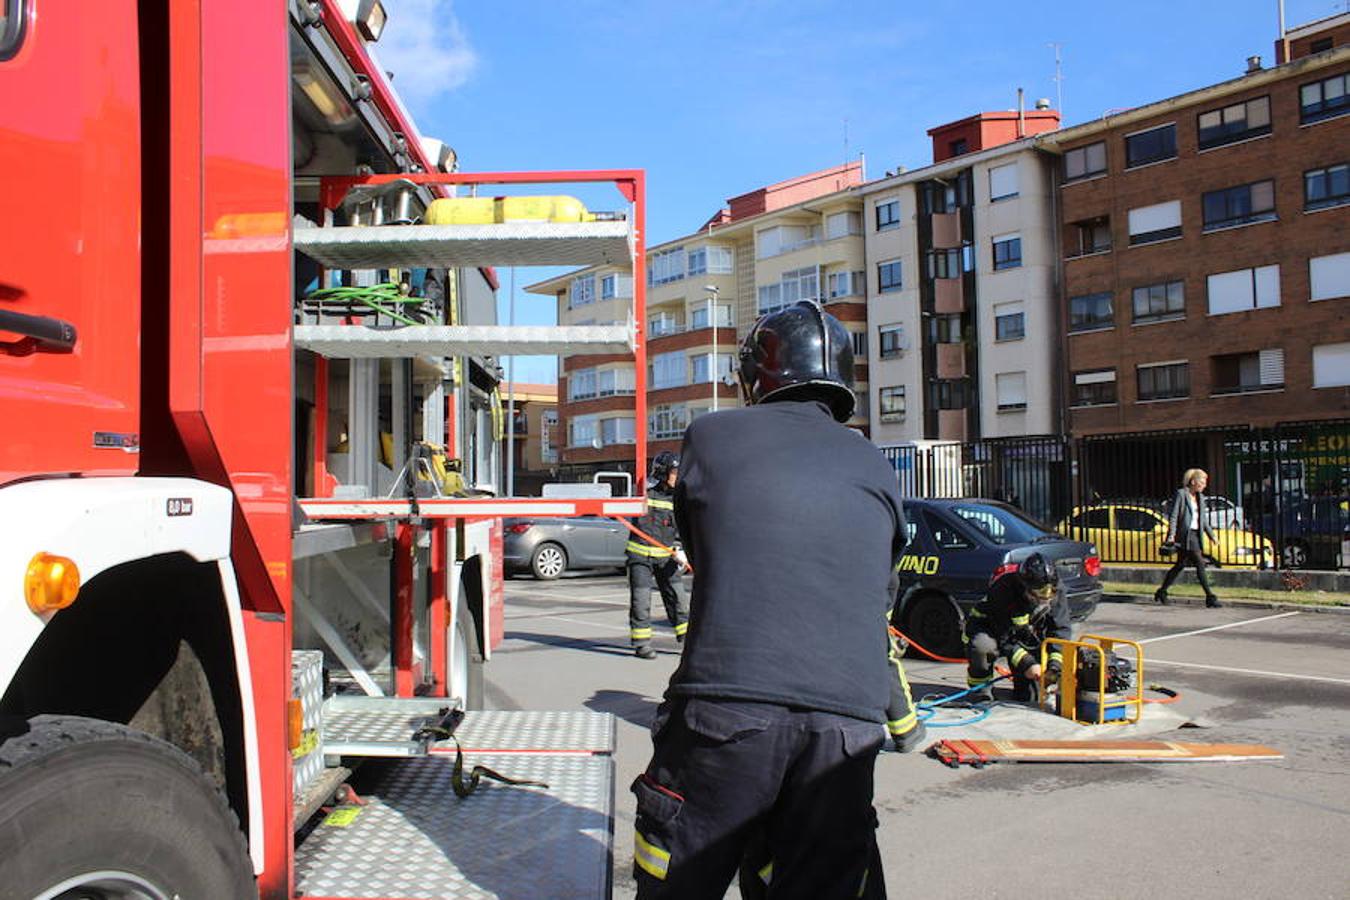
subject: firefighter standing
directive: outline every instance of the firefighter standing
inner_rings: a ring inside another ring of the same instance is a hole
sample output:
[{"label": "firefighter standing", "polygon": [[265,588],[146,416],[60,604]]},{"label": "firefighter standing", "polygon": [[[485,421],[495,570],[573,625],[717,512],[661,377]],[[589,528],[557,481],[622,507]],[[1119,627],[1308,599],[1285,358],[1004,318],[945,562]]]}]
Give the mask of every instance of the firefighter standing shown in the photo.
[{"label": "firefighter standing", "polygon": [[673,453],[664,450],[654,458],[651,469],[653,484],[647,493],[648,512],[637,520],[636,527],[647,537],[631,534],[626,545],[627,570],[630,592],[630,636],[637,657],[649,660],[657,655],[650,645],[653,636],[650,611],[652,584],[658,587],[669,623],[673,626],[677,641],[682,643],[688,627],[688,606],[681,585],[680,573],[687,565],[679,540],[674,518],[673,493],[678,476],[679,458]]},{"label": "firefighter standing", "polygon": [[759,319],[740,349],[740,376],[749,406],[700,417],[686,430],[674,506],[680,534],[696,572],[688,641],[653,723],[653,757],[631,788],[637,796],[634,872],[640,898],[722,898],[753,837],[764,835],[772,864],[771,897],[882,897],[885,890],[875,839],[876,815],[872,805],[874,761],[883,741],[889,682],[882,619],[891,603],[890,576],[906,538],[895,472],[874,445],[843,426],[855,410],[851,335],[814,302],[802,301]]},{"label": "firefighter standing", "polygon": [[[1071,639],[1069,606],[1060,589],[1057,570],[1039,553],[1033,553],[1021,562],[1017,570],[1000,576],[990,588],[986,597],[968,615],[964,634],[968,657],[968,684],[974,687],[992,678],[994,660],[1002,655],[1013,672],[1013,700],[1025,702],[1032,699],[1032,684],[1040,679],[1039,648],[1044,637]],[[1062,666],[1062,654],[1055,649],[1049,654],[1047,680],[1056,682]],[[972,702],[992,701],[991,687],[977,687],[969,696]]]}]

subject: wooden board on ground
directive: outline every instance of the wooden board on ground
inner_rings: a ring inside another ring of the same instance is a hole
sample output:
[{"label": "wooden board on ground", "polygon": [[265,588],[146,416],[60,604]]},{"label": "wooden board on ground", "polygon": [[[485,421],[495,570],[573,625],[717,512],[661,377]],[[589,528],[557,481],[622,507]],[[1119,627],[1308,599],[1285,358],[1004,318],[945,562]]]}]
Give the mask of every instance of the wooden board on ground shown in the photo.
[{"label": "wooden board on ground", "polygon": [[996,763],[1062,762],[1083,763],[1126,762],[1226,762],[1282,759],[1284,754],[1274,749],[1256,744],[1220,744],[1179,742],[1159,740],[957,740],[941,740],[928,748],[929,755],[952,767],[967,764],[978,766]]}]

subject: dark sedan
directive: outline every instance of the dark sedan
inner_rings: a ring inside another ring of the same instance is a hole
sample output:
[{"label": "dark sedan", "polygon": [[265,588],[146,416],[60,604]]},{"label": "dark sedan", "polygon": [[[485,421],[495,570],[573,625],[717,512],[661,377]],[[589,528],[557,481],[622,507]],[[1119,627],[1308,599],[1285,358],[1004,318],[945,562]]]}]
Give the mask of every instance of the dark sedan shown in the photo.
[{"label": "dark sedan", "polygon": [[541,517],[504,519],[504,568],[508,574],[530,572],[536,579],[553,580],[570,570],[621,567],[625,565],[625,546],[628,536],[626,528],[615,519],[593,516],[563,518]]},{"label": "dark sedan", "polygon": [[900,587],[892,623],[915,641],[937,654],[955,657],[963,655],[961,635],[966,612],[984,597],[993,578],[1015,569],[1029,554],[1040,553],[1056,567],[1075,622],[1089,617],[1101,597],[1100,558],[1094,545],[1063,538],[1010,505],[995,501],[979,499],[908,499],[903,501],[910,541],[899,566]]}]

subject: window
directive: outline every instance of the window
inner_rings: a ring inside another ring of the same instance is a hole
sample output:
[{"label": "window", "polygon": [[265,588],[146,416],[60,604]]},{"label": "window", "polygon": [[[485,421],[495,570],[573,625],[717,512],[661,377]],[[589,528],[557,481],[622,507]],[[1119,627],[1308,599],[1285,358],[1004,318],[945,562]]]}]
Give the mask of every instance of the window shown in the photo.
[{"label": "window", "polygon": [[903,325],[880,325],[878,329],[880,341],[880,355],[881,359],[895,358],[901,356],[906,348]]},{"label": "window", "polygon": [[568,424],[569,436],[568,447],[593,447],[598,437],[598,419],[594,416],[576,416],[570,418]]},{"label": "window", "polygon": [[851,419],[867,419],[869,415],[869,398],[868,393],[865,389],[853,391],[855,398],[855,405]]},{"label": "window", "polygon": [[595,397],[597,393],[596,370],[592,368],[573,371],[568,377],[568,398],[573,401]]},{"label": "window", "polygon": [[1257,98],[1201,113],[1198,117],[1198,145],[1201,150],[1207,149],[1271,133],[1270,102],[1267,96]]},{"label": "window", "polygon": [[966,244],[959,248],[942,249],[928,251],[926,255],[929,278],[957,278],[964,272],[972,271],[974,267],[974,258],[973,245]]},{"label": "window", "polygon": [[1025,410],[1027,406],[1026,379],[1026,372],[996,373],[995,380],[995,388],[997,407],[999,412]]},{"label": "window", "polygon": [[1309,54],[1314,54],[1326,51],[1332,49],[1334,45],[1333,37],[1327,36],[1310,42],[1308,50]]},{"label": "window", "polygon": [[627,444],[635,443],[636,439],[635,430],[635,421],[632,416],[627,417],[609,418],[601,420],[601,440],[604,445]]},{"label": "window", "polygon": [[833,239],[846,236],[861,234],[861,213],[854,211],[847,211],[831,214],[826,217],[826,239]]},{"label": "window", "polygon": [[831,299],[850,296],[859,296],[865,294],[865,274],[859,270],[854,272],[838,272],[830,273],[827,277],[827,297]]},{"label": "window", "polygon": [[1307,124],[1335,117],[1350,111],[1350,73],[1342,73],[1323,80],[1300,86],[1300,119],[1302,123]]},{"label": "window", "polygon": [[[691,384],[710,383],[713,379],[709,376],[712,357],[711,352],[693,356],[690,361],[691,365]],[[731,354],[719,353],[716,377],[719,381],[732,372],[735,356]]]},{"label": "window", "polygon": [[673,312],[663,311],[653,315],[649,319],[648,336],[655,338],[677,333],[681,330],[680,322]]},{"label": "window", "polygon": [[1146,244],[1178,237],[1182,234],[1181,204],[1179,200],[1128,210],[1129,242],[1131,246]]},{"label": "window", "polygon": [[1134,288],[1132,293],[1133,321],[1136,323],[1184,317],[1184,283],[1180,280],[1143,286]]},{"label": "window", "polygon": [[958,314],[932,315],[929,320],[930,343],[962,343],[962,316]]},{"label": "window", "polygon": [[707,248],[700,247],[689,251],[687,255],[687,274],[691,276],[699,274],[705,274],[707,271]]},{"label": "window", "polygon": [[1018,171],[1017,163],[1009,164],[990,168],[989,173],[991,202],[1015,197],[1019,194]]},{"label": "window", "polygon": [[1069,301],[1069,332],[1078,332],[1109,328],[1114,326],[1113,309],[1113,297],[1111,292],[1103,292],[1093,294],[1071,297]]},{"label": "window", "polygon": [[22,0],[0,0],[0,62],[8,59],[15,55],[24,37],[27,4]]},{"label": "window", "polygon": [[1160,526],[1165,524],[1156,516],[1146,510],[1123,507],[1115,508],[1116,529],[1121,530],[1143,532],[1152,532]]},{"label": "window", "polygon": [[878,264],[878,292],[896,291],[902,289],[901,261]]},{"label": "window", "polygon": [[818,286],[815,266],[783,272],[779,284],[761,286],[758,290],[758,310],[761,315],[781,309],[800,300],[818,299]]},{"label": "window", "polygon": [[647,271],[648,285],[662,284],[683,279],[685,275],[686,265],[686,255],[683,247],[679,247],[652,254],[648,260]]},{"label": "window", "polygon": [[878,202],[875,207],[876,227],[877,232],[899,227],[900,223],[900,205],[898,200],[890,200],[883,202]]},{"label": "window", "polygon": [[1112,242],[1109,217],[1098,217],[1093,219],[1081,221],[1073,224],[1074,233],[1076,240],[1076,255],[1080,256],[1109,251],[1112,247]]},{"label": "window", "polygon": [[659,389],[680,386],[685,383],[686,370],[686,360],[684,352],[673,352],[657,355],[651,358],[649,380],[652,389]]},{"label": "window", "polygon": [[733,270],[733,251],[728,248],[709,245],[690,250],[687,255],[687,274],[691,276],[702,274],[730,274]]},{"label": "window", "polygon": [[1066,151],[1064,158],[1064,176],[1066,183],[1106,173],[1106,143],[1098,142]]},{"label": "window", "polygon": [[1126,168],[1133,168],[1151,163],[1176,158],[1175,124],[1169,124],[1133,134],[1125,137],[1126,159]]},{"label": "window", "polygon": [[681,436],[687,426],[688,418],[685,408],[681,406],[665,405],[658,405],[649,411],[649,422],[648,429],[649,437],[656,440],[677,438]]},{"label": "window", "polygon": [[[713,304],[716,327],[720,328],[731,327],[734,323],[732,312],[732,306],[728,304]],[[690,329],[696,329],[709,328],[708,311],[707,303],[696,306],[690,313]]]},{"label": "window", "polygon": [[1269,349],[1256,352],[1212,356],[1211,391],[1215,395],[1277,389],[1284,387],[1284,355],[1282,349]]},{"label": "window", "polygon": [[597,396],[632,395],[635,391],[635,371],[629,368],[599,370],[596,374]]},{"label": "window", "polygon": [[620,298],[632,298],[632,281],[631,276],[616,274],[604,275],[600,281],[601,300]]},{"label": "window", "polygon": [[999,270],[1020,267],[1022,263],[1022,257],[1020,235],[1016,233],[996,236],[993,239],[993,270]]},{"label": "window", "polygon": [[1097,508],[1084,511],[1074,518],[1073,525],[1080,528],[1110,528],[1110,508]]},{"label": "window", "polygon": [[1114,369],[1088,370],[1074,373],[1073,392],[1071,403],[1074,407],[1083,406],[1111,405],[1117,403],[1117,384],[1116,373]]},{"label": "window", "polygon": [[1343,163],[1320,169],[1304,172],[1305,210],[1313,210],[1342,205],[1350,202],[1350,163]]},{"label": "window", "polygon": [[879,394],[879,416],[881,422],[899,422],[905,420],[906,410],[906,388],[902,386],[880,387]]},{"label": "window", "polygon": [[1207,277],[1208,311],[1212,316],[1260,308],[1280,306],[1280,274],[1278,264],[1256,268],[1239,270],[1211,275]]},{"label": "window", "polygon": [[968,141],[964,138],[960,138],[949,142],[949,156],[956,156],[962,155],[968,152]]},{"label": "window", "polygon": [[780,255],[815,243],[819,236],[819,228],[814,225],[783,225],[762,230],[757,233],[757,257],[762,259]]},{"label": "window", "polygon": [[1255,183],[1204,193],[1202,200],[1205,231],[1276,219],[1273,180],[1266,180]]},{"label": "window", "polygon": [[1317,345],[1313,346],[1313,388],[1343,387],[1350,386],[1350,342],[1331,344]]},{"label": "window", "polygon": [[933,513],[925,511],[924,516],[928,524],[930,532],[939,549],[949,550],[970,549],[974,545],[955,528]]},{"label": "window", "polygon": [[867,343],[867,334],[864,330],[863,332],[852,332],[852,348],[855,359],[860,360],[865,360],[868,352]]},{"label": "window", "polygon": [[994,305],[995,327],[995,341],[1006,341],[1019,340],[1025,338],[1024,307],[1022,301],[1008,302]]},{"label": "window", "polygon": [[921,209],[926,214],[948,213],[971,204],[972,198],[972,185],[971,170],[965,169],[949,180],[935,179],[923,182],[919,187]]},{"label": "window", "polygon": [[1345,297],[1350,297],[1350,251],[1333,255],[1310,258],[1309,263],[1311,290],[1310,300],[1315,301]]},{"label": "window", "polygon": [[557,409],[544,410],[541,416],[540,435],[540,443],[541,461],[547,463],[557,463],[558,455],[555,436],[559,420]]},{"label": "window", "polygon": [[948,410],[965,409],[968,405],[968,382],[963,379],[937,379],[930,382],[929,406],[935,409]]},{"label": "window", "polygon": [[593,303],[596,299],[595,289],[596,285],[595,275],[585,275],[573,279],[571,286],[571,294],[570,307],[575,308]]},{"label": "window", "polygon": [[1143,365],[1137,367],[1138,393],[1138,401],[1185,398],[1189,395],[1189,385],[1188,364],[1184,362]]}]

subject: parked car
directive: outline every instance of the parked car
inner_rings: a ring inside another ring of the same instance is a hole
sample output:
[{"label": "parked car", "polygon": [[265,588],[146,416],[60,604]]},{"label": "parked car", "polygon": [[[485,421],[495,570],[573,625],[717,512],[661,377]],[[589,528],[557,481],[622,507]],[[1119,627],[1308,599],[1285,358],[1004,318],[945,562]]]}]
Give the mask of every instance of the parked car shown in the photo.
[{"label": "parked car", "polygon": [[1213,496],[1206,494],[1206,518],[1213,529],[1242,529],[1246,527],[1243,511],[1240,506],[1228,498],[1217,495]]},{"label": "parked car", "polygon": [[[1163,555],[1161,548],[1167,535],[1168,515],[1166,504],[1160,501],[1104,501],[1087,508],[1075,508],[1072,513],[1058,524],[1057,530],[1063,534],[1091,542],[1100,550],[1102,562],[1141,563],[1170,563],[1176,557]],[[1243,529],[1213,527],[1215,541],[1206,541],[1207,559],[1213,564],[1221,566],[1248,566],[1267,568],[1274,564],[1274,551],[1270,541]]]},{"label": "parked car", "polygon": [[625,566],[625,547],[629,533],[623,525],[610,518],[594,516],[509,518],[504,520],[504,567],[507,574],[530,572],[537,580],[555,580],[568,570],[621,567]]},{"label": "parked car", "polygon": [[992,580],[1016,568],[1029,555],[1039,552],[1057,567],[1074,621],[1082,621],[1090,615],[1101,597],[1100,562],[1096,549],[1089,543],[1065,539],[1010,505],[986,499],[910,499],[903,502],[910,539],[898,570],[900,585],[892,621],[895,626],[928,650],[944,656],[962,655],[961,635],[966,611],[983,599]]},{"label": "parked car", "polygon": [[1342,543],[1350,534],[1350,501],[1336,497],[1318,497],[1285,502],[1278,513],[1269,513],[1256,517],[1258,531],[1266,537],[1279,542],[1280,560],[1283,566],[1290,568],[1319,568],[1332,569],[1350,565],[1350,560],[1345,559]]}]

